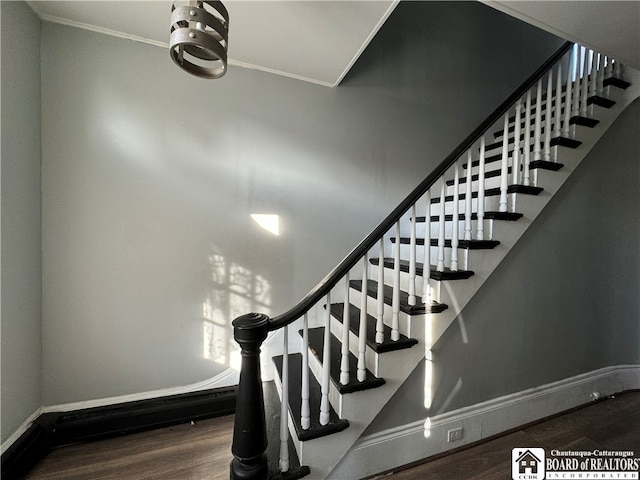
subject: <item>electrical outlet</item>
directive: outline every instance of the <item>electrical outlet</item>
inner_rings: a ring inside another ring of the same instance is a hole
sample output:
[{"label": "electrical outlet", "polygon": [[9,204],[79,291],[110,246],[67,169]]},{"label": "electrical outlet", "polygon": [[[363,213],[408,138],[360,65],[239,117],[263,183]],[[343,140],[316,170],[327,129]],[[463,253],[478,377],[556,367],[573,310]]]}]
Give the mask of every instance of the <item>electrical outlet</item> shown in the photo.
[{"label": "electrical outlet", "polygon": [[460,428],[454,429],[448,431],[448,442],[452,442],[459,441],[463,438],[463,429],[461,426]]}]

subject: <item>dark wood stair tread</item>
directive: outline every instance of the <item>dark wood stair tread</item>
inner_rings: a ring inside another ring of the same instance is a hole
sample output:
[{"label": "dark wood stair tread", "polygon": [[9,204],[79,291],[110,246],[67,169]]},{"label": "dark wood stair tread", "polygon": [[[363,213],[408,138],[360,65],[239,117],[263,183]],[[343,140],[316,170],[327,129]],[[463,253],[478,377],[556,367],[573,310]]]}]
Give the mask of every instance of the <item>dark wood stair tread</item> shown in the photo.
[{"label": "dark wood stair tread", "polygon": [[561,163],[542,160],[537,160],[539,161],[534,161],[530,163],[530,169],[542,169],[546,170],[557,171],[563,168],[565,165]]},{"label": "dark wood stair tread", "polygon": [[[474,271],[462,270],[453,271],[447,268],[443,271],[438,271],[435,266],[430,266],[430,278],[436,280],[464,280],[474,275]],[[382,265],[386,268],[394,269],[395,262],[393,258],[385,258]],[[400,270],[407,273],[409,272],[409,261],[405,260],[400,260]],[[424,267],[422,263],[416,262],[416,275],[423,276],[424,271]],[[379,258],[371,258],[370,261],[373,265],[379,265]]]},{"label": "dark wood stair tread", "polygon": [[[518,193],[530,195],[537,195],[543,191],[544,189],[540,187],[528,186],[515,184],[513,185],[509,185],[507,189],[507,193]],[[501,194],[500,187],[494,187],[496,188],[485,189],[485,197],[490,196],[497,196]],[[447,195],[445,198],[445,202],[450,202],[454,201],[454,195]],[[436,204],[440,203],[440,197],[431,198],[431,204]],[[459,193],[459,201],[466,200],[466,193]],[[472,192],[472,198],[477,198],[479,192]]]},{"label": "dark wood stair tread", "polygon": [[512,221],[516,221],[523,217],[523,213],[513,212],[486,211],[484,217],[486,219],[493,220]]},{"label": "dark wood stair tread", "polygon": [[265,419],[267,427],[268,443],[266,452],[268,460],[269,469],[271,473],[270,480],[296,480],[308,475],[310,472],[309,466],[300,466],[299,459],[291,438],[289,438],[288,446],[289,458],[289,470],[284,474],[279,471],[280,441],[280,409],[281,403],[274,380],[272,380],[267,382],[263,382],[263,387],[265,411]]},{"label": "dark wood stair tread", "polygon": [[[492,249],[499,245],[500,241],[490,240],[459,240],[458,248],[473,250],[481,250]],[[410,238],[406,237],[400,237],[400,244],[410,244]],[[424,238],[416,238],[416,245],[420,246],[424,246]],[[438,246],[438,239],[430,239],[430,246]],[[451,246],[451,239],[445,239],[445,247],[450,248]],[[391,242],[396,244],[396,237],[391,237]]]},{"label": "dark wood stair tread", "polygon": [[609,109],[614,106],[616,102],[608,98],[597,95],[592,95],[587,98],[587,105],[592,105],[590,104],[596,105],[600,107]]},{"label": "dark wood stair tread", "polygon": [[586,127],[591,128],[595,127],[599,122],[599,120],[579,115],[575,116],[570,117],[570,124],[573,125],[577,125]]},{"label": "dark wood stair tread", "polygon": [[[501,169],[486,171],[485,174],[485,179],[497,177],[501,176]],[[466,184],[467,180],[466,174],[459,178],[459,184]],[[473,174],[471,178],[472,182],[479,180],[479,174]],[[455,181],[453,180],[447,180],[446,182],[447,186],[453,186]],[[508,173],[511,174],[512,172],[512,167],[508,167]]]},{"label": "dark wood stair tread", "polygon": [[[484,219],[487,220],[497,220],[514,221],[519,219],[523,217],[523,214],[515,212],[503,212],[489,211],[485,212]],[[426,217],[424,216],[416,216],[416,223],[425,223]],[[431,222],[439,222],[439,215],[434,215],[430,217]],[[445,221],[452,221],[454,216],[450,214],[445,214]],[[460,212],[459,217],[459,221],[465,220],[465,214]],[[472,213],[471,220],[477,220],[477,213]]]},{"label": "dark wood stair tread", "polygon": [[[384,325],[384,343],[375,343],[377,319],[371,315],[367,314],[367,320],[366,325],[367,327],[366,340],[367,345],[378,354],[409,348],[419,343],[416,339],[406,337],[405,335],[401,334],[399,340],[395,341],[391,340],[391,329],[388,325]],[[359,331],[360,309],[351,303],[349,306],[349,315],[350,321],[349,325],[350,331],[359,336]],[[344,303],[331,304],[331,315],[343,324]]]},{"label": "dark wood stair tread", "polygon": [[[330,405],[330,419],[328,424],[323,426],[319,421],[319,417],[321,398],[321,386],[310,371],[309,376],[309,399],[311,416],[310,421],[310,426],[307,430],[302,429],[300,415],[302,403],[301,395],[302,373],[302,355],[298,353],[288,355],[289,361],[289,407],[295,430],[299,440],[305,441],[339,432],[348,428],[349,422],[344,419],[340,419],[334,409]],[[282,378],[283,355],[272,357],[277,373]]]},{"label": "dark wood stair tread", "polygon": [[627,89],[631,84],[628,82],[622,79],[615,77],[610,77],[603,80],[603,86],[613,86],[622,89]]},{"label": "dark wood stair tread", "polygon": [[[353,353],[349,352],[349,363],[350,381],[346,385],[340,384],[341,362],[341,343],[333,334],[330,337],[330,377],[333,384],[341,394],[346,394],[370,389],[379,387],[385,383],[384,379],[377,377],[367,369],[365,381],[360,382],[357,378],[357,373],[358,359]],[[323,363],[324,349],[324,335],[325,327],[318,327],[308,329],[309,339],[309,347],[312,353],[317,357],[321,364]],[[303,331],[300,331],[301,336]]]},{"label": "dark wood stair tread", "polygon": [[551,138],[550,145],[551,147],[556,146],[560,146],[575,149],[579,147],[583,142],[570,138],[561,136]]},{"label": "dark wood stair tread", "polygon": [[[411,306],[408,302],[408,293],[400,289],[400,311],[412,315],[416,315],[428,313],[440,313],[449,307],[445,304],[433,302],[429,305],[425,305],[420,296],[416,295],[416,305]],[[378,282],[374,280],[367,280],[367,295],[372,298],[377,298],[377,292]],[[384,303],[388,305],[392,305],[393,289],[390,285],[384,285],[383,296]],[[350,287],[358,291],[362,291],[362,280],[351,280]]]}]

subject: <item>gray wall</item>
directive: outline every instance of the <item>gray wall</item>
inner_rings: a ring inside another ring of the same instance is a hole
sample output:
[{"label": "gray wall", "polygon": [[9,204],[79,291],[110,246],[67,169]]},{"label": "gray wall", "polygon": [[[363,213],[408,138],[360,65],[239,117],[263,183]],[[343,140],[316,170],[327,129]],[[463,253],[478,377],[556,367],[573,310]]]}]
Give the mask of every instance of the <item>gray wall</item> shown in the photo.
[{"label": "gray wall", "polygon": [[2,130],[1,163],[1,329],[1,398],[1,440],[6,440],[41,404],[41,262],[40,219],[40,20],[24,2],[0,2],[1,22],[1,101],[2,105],[1,120]]},{"label": "gray wall", "polygon": [[462,312],[468,343],[464,342],[460,324],[455,322],[434,347],[431,410],[424,409],[425,364],[420,364],[366,432],[372,433],[529,388],[608,366],[640,363],[640,172],[640,100],[636,100],[606,133],[483,286],[479,293]]},{"label": "gray wall", "polygon": [[[230,320],[253,309],[278,315],[305,294],[501,101],[561,44],[560,40],[475,2],[402,2],[340,87],[332,89],[242,68],[232,68],[222,80],[207,82],[180,72],[162,49],[51,24],[44,25],[42,58],[43,192],[43,339],[45,404],[78,401],[183,385],[215,376],[229,367]],[[279,214],[282,233],[276,237],[258,228],[248,216],[252,213]],[[210,360],[203,355],[204,331],[215,331]]]}]

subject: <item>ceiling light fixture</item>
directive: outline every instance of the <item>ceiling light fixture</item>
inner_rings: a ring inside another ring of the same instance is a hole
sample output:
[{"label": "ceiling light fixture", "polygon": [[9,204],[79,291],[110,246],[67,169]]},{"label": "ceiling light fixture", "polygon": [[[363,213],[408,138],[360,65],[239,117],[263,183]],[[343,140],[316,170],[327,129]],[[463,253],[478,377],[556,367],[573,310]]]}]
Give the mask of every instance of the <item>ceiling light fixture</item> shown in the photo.
[{"label": "ceiling light fixture", "polygon": [[210,0],[189,0],[181,2],[176,1],[172,4],[171,15],[170,56],[178,66],[190,73],[203,78],[212,79],[220,78],[226,73],[227,67],[228,34],[229,16],[222,2]]}]

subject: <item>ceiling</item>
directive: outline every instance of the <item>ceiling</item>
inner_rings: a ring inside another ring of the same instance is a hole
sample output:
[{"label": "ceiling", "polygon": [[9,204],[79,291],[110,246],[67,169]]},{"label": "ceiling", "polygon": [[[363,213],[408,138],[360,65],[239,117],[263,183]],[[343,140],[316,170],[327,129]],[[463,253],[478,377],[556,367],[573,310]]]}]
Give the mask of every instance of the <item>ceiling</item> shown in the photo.
[{"label": "ceiling", "polygon": [[[351,1],[263,1],[225,0],[224,4],[229,13],[229,64],[258,69],[330,86],[336,87],[396,6],[399,0]],[[168,48],[171,0],[125,1],[80,0],[72,1],[39,1],[28,1],[34,11],[44,20],[73,26]]]},{"label": "ceiling", "polygon": [[640,1],[538,1],[499,1],[483,1],[483,3],[565,39],[580,43],[617,59],[623,63],[640,70]]},{"label": "ceiling", "polygon": [[[258,69],[328,86],[338,85],[370,41],[398,4],[399,0],[359,0],[317,1],[275,0],[267,1],[225,0],[230,17],[229,64]],[[566,39],[578,41],[640,69],[640,1],[483,1],[488,5]],[[64,24],[143,42],[168,49],[169,23],[171,0],[125,1],[80,0],[70,1],[36,0],[27,2],[43,20]]]}]

